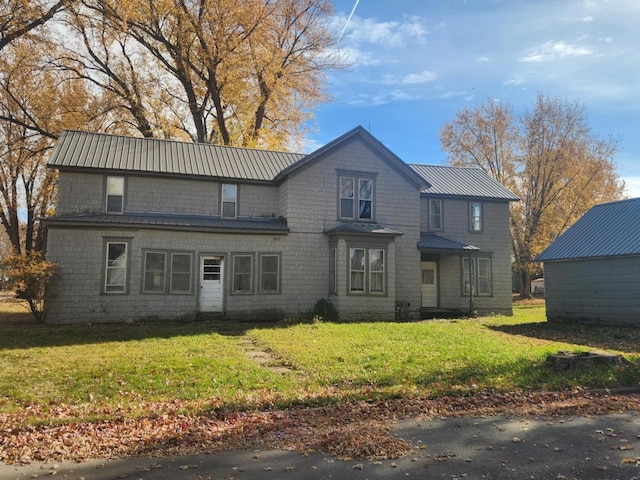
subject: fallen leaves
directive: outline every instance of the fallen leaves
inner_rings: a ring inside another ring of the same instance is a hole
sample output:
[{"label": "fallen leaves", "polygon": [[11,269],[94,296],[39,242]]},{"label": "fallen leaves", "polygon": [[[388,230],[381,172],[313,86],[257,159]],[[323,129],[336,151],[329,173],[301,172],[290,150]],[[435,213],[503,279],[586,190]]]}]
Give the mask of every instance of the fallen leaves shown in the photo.
[{"label": "fallen leaves", "polygon": [[[70,420],[79,417],[79,408],[85,416],[87,406],[56,406],[57,417],[48,426],[24,426],[33,410],[0,415],[0,461],[7,463],[26,463],[37,461],[85,460],[99,458],[120,458],[144,455],[182,455],[245,448],[279,448],[303,453],[322,452],[341,458],[381,460],[401,458],[411,452],[411,446],[402,439],[394,437],[390,432],[394,422],[403,418],[428,417],[432,418],[501,415],[589,415],[640,409],[640,395],[621,396],[580,392],[562,393],[544,393],[523,392],[504,394],[484,393],[468,397],[444,397],[435,399],[411,398],[380,401],[361,401],[310,408],[294,408],[276,411],[234,411],[206,414],[182,414],[177,412],[191,411],[177,401],[137,405],[135,411],[120,410],[109,420],[77,423]],[[615,435],[611,431],[602,434]]]}]

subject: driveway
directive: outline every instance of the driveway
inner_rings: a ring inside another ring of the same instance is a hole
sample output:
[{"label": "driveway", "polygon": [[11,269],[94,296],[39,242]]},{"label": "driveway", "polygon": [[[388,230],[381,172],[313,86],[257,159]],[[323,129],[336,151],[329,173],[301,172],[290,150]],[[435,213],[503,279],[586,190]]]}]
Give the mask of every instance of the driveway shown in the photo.
[{"label": "driveway", "polygon": [[101,460],[81,463],[37,464],[26,466],[0,465],[0,479],[47,478],[51,475],[61,478],[90,480],[131,479],[155,480],[164,479],[265,479],[388,479],[411,478],[448,479],[598,479],[640,480],[640,416],[632,413],[587,416],[450,418],[446,419],[405,420],[396,424],[392,432],[412,445],[411,453],[402,459],[375,462],[366,460],[332,457],[320,454],[305,455],[281,450],[242,450],[214,454],[166,458],[136,458],[121,460]]}]

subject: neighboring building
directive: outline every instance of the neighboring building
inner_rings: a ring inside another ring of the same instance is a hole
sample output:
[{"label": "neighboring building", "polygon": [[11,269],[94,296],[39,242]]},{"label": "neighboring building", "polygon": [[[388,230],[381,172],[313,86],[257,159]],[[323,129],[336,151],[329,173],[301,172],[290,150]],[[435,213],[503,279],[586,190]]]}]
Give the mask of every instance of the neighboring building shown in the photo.
[{"label": "neighboring building", "polygon": [[549,321],[579,321],[612,324],[631,324],[640,325],[640,198],[594,206],[535,259],[544,262],[546,316]]},{"label": "neighboring building", "polygon": [[540,296],[544,296],[545,284],[544,278],[536,278],[531,281],[530,293],[536,295]]},{"label": "neighboring building", "polygon": [[[62,265],[48,301],[47,321],[54,323],[115,322],[143,318],[193,317],[203,312],[221,315],[225,318],[254,320],[296,316],[312,309],[317,300],[328,297],[344,320],[369,319],[419,318],[426,310],[449,309],[511,313],[508,204],[518,198],[480,170],[406,164],[360,126],[308,155],[71,131],[61,134],[48,165],[59,171],[57,215],[46,220],[48,231],[47,258]],[[474,298],[468,298],[472,283]]]}]

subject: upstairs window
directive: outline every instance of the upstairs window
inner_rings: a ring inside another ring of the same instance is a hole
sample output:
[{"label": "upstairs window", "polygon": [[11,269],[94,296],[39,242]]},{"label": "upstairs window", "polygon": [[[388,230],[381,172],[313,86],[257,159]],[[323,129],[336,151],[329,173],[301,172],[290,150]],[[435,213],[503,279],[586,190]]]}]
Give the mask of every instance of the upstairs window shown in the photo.
[{"label": "upstairs window", "polygon": [[482,232],[483,228],[482,215],[482,202],[472,201],[469,204],[470,232]]},{"label": "upstairs window", "polygon": [[443,223],[442,200],[440,199],[429,199],[429,231],[439,231],[443,230]]},{"label": "upstairs window", "polygon": [[339,178],[339,219],[371,221],[374,217],[374,178],[362,178],[358,175],[341,175]]},{"label": "upstairs window", "polygon": [[106,182],[106,206],[105,208],[107,213],[123,213],[124,199],[124,177],[108,176]]},{"label": "upstairs window", "polygon": [[229,184],[222,184],[222,217],[227,218],[236,218],[237,214],[237,185]]}]

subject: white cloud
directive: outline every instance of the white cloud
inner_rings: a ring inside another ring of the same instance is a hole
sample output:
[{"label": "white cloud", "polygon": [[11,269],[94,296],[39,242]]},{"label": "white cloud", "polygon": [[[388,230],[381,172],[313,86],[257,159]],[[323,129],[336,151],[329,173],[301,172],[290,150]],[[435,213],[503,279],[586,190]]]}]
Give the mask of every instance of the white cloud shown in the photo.
[{"label": "white cloud", "polygon": [[427,83],[433,81],[437,79],[437,74],[427,70],[425,70],[419,73],[410,74],[405,76],[402,81],[406,84],[420,84]]},{"label": "white cloud", "polygon": [[553,42],[549,41],[536,48],[519,60],[526,63],[535,62],[535,63],[555,60],[561,58],[593,55],[592,54],[596,51],[587,47],[570,44],[562,41],[558,42]]},{"label": "white cloud", "polygon": [[426,40],[427,32],[424,19],[417,16],[406,17],[401,21],[389,21],[381,22],[373,18],[368,18],[364,19],[354,16],[348,26],[345,38],[349,43],[378,45],[386,47],[403,47],[411,43],[417,42],[422,43]]},{"label": "white cloud", "polygon": [[490,61],[490,59],[489,58],[485,56],[480,56],[482,57],[478,57],[476,61],[479,63],[485,63]]}]

